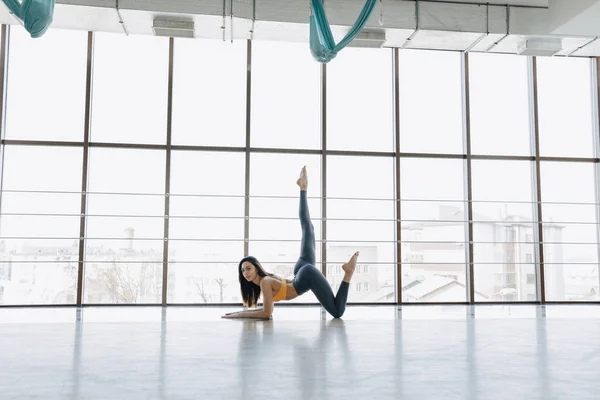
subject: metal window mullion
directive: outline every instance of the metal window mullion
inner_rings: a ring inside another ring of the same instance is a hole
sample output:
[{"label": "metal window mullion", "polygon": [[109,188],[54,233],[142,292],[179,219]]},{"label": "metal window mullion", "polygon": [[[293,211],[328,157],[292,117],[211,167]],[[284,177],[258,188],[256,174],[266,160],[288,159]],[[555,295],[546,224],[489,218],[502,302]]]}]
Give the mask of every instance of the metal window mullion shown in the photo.
[{"label": "metal window mullion", "polygon": [[10,33],[10,26],[3,24],[1,28],[0,47],[0,136],[3,141],[5,139],[6,105],[7,84],[8,70],[9,45]]},{"label": "metal window mullion", "polygon": [[174,57],[174,39],[172,36],[169,40],[168,58],[169,56],[168,67],[167,113],[166,157],[165,175],[164,220],[163,263],[162,286],[162,297],[161,302],[162,306],[166,306],[168,301],[168,280],[169,258],[169,225],[170,203],[171,162],[171,157],[172,151],[171,147],[172,139],[172,117],[173,83]]},{"label": "metal window mullion", "polygon": [[[9,38],[10,36],[10,30],[9,26],[3,24],[1,28],[0,47],[0,137],[4,142],[5,134],[6,97],[7,87],[8,63]],[[5,146],[2,142],[0,146],[0,214],[1,216],[3,193],[4,164],[5,156]]]},{"label": "metal window mullion", "polygon": [[392,53],[393,75],[394,129],[395,153],[395,172],[394,176],[395,196],[395,210],[396,228],[395,232],[396,248],[395,254],[396,272],[396,304],[402,304],[402,245],[401,241],[402,237],[401,232],[402,225],[401,220],[401,185],[400,168],[401,164],[400,153],[400,127],[399,104],[399,48],[394,48]]},{"label": "metal window mullion", "polygon": [[251,122],[251,95],[252,81],[252,40],[247,40],[247,65],[246,88],[246,131],[245,154],[245,203],[244,214],[245,218],[244,225],[244,257],[249,256],[249,237],[250,223],[249,219],[250,207],[250,164]]},{"label": "metal window mullion", "polygon": [[85,242],[86,228],[87,196],[88,171],[89,161],[89,141],[91,129],[91,107],[93,83],[94,32],[88,32],[87,45],[86,82],[84,129],[83,151],[82,172],[81,200],[80,213],[80,222],[79,243],[77,285],[77,306],[83,306],[84,275],[85,267],[84,263],[85,259]]},{"label": "metal window mullion", "polygon": [[326,202],[327,187],[326,183],[327,179],[327,65],[322,62],[320,75],[321,81],[320,93],[321,103],[321,144],[322,148],[321,161],[321,214],[322,218],[321,223],[321,267],[323,275],[327,278],[326,264],[327,266],[327,253],[326,249],[327,245],[327,223],[326,219],[327,215],[327,200]]},{"label": "metal window mullion", "polygon": [[530,130],[531,154],[535,160],[531,168],[533,200],[533,212],[534,220],[537,224],[537,229],[533,231],[535,246],[534,254],[535,256],[537,281],[538,301],[542,304],[546,304],[544,251],[543,246],[543,231],[544,227],[542,223],[543,218],[542,209],[541,182],[541,166],[539,132],[539,118],[537,76],[537,60],[535,56],[528,59],[528,76],[530,119]]},{"label": "metal window mullion", "polygon": [[464,166],[464,181],[463,183],[466,200],[465,209],[465,213],[467,217],[467,230],[465,233],[465,241],[469,244],[465,248],[466,265],[467,295],[467,301],[471,304],[475,304],[474,275],[474,254],[472,192],[472,167],[470,114],[469,71],[469,53],[463,53],[461,60],[462,102],[463,120],[463,148],[466,154]]},{"label": "metal window mullion", "polygon": [[600,62],[599,64],[600,58],[596,57],[591,60],[592,101],[594,112],[592,113],[593,125],[594,149],[594,157],[596,160],[594,164],[595,186],[596,218],[597,248],[598,260],[600,260],[600,176],[600,163],[598,162],[600,158]]},{"label": "metal window mullion", "polygon": [[[41,140],[2,139],[1,144],[19,146],[68,147],[84,147],[84,142]],[[166,150],[167,146],[158,144],[107,143],[103,142],[93,142],[88,145],[92,148],[123,149],[156,150]],[[246,147],[208,146],[184,145],[171,144],[171,149],[177,151],[193,151],[246,153]],[[275,154],[290,154],[321,155],[323,151],[316,149],[276,148],[251,148],[250,153]],[[328,150],[326,154],[330,156],[387,157],[396,157],[396,152],[379,152],[344,150]],[[466,159],[466,154],[399,153],[400,158],[429,159]],[[534,156],[516,156],[472,154],[471,159],[476,160],[509,161],[536,161]],[[571,162],[584,163],[599,162],[598,158],[592,157],[568,157],[540,156],[541,162],[560,162],[567,163]]]}]

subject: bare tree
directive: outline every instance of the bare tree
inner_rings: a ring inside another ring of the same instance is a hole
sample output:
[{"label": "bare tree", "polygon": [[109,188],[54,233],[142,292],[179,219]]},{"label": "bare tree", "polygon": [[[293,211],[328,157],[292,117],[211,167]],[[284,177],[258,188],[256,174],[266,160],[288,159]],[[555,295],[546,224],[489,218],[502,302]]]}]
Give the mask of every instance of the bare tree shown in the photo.
[{"label": "bare tree", "polygon": [[199,281],[195,278],[193,278],[193,281],[204,303],[208,303],[211,297],[207,295],[204,289],[204,279],[202,278],[201,277]]},{"label": "bare tree", "polygon": [[224,299],[224,288],[226,285],[223,277],[215,279],[216,282],[219,286],[219,293],[220,303],[223,303]]},{"label": "bare tree", "polygon": [[153,285],[156,266],[152,264],[143,264],[132,271],[131,266],[125,263],[121,264],[114,262],[107,268],[99,268],[98,273],[97,282],[111,295],[113,303],[135,303],[142,295],[155,295],[154,284]]}]

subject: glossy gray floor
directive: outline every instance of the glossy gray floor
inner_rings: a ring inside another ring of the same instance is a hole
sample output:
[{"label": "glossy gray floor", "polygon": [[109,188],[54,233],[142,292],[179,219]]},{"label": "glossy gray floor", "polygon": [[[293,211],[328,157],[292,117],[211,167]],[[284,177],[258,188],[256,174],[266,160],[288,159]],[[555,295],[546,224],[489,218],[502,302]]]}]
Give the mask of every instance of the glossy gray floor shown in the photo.
[{"label": "glossy gray floor", "polygon": [[176,307],[165,308],[0,309],[0,399],[373,399],[596,399],[600,399],[600,306],[450,306],[446,307],[426,306],[349,307],[343,320],[333,320],[316,307],[278,307],[271,321],[220,320],[220,315],[231,309]]}]

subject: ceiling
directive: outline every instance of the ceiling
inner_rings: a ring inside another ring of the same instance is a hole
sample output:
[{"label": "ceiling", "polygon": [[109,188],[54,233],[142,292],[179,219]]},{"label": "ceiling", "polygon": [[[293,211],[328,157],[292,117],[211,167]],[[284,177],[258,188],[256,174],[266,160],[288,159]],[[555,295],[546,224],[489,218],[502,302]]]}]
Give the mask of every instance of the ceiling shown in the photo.
[{"label": "ceiling", "polygon": [[[487,1],[475,0],[456,0],[457,2],[462,3],[484,4],[487,3],[497,5],[525,6],[536,7],[548,7],[548,0],[491,0]],[[443,0],[429,0],[434,2],[438,1],[445,1]]]},{"label": "ceiling", "polygon": [[[558,36],[553,26],[576,28],[579,14],[584,13],[584,7],[561,20],[564,10],[553,14],[553,3],[564,7],[566,0],[492,0],[486,1],[478,0],[422,0],[418,2],[406,0],[383,0],[383,25],[379,24],[379,4],[365,27],[364,31],[385,36],[381,45],[385,47],[413,48],[484,52],[517,53],[520,46],[527,40],[553,37],[562,39],[562,50],[556,55],[567,56],[600,56],[600,24],[595,24],[583,35],[563,29]],[[308,20],[310,11],[307,0],[119,0],[119,9],[116,0],[57,0],[53,27],[60,28],[131,34],[153,35],[153,18],[160,17],[180,18],[194,21],[196,38],[224,38],[238,40],[272,40],[306,42],[309,35]],[[354,22],[364,4],[364,0],[326,0],[325,7],[335,38],[343,36]],[[0,4],[0,23],[17,24],[16,19]],[[577,0],[587,2],[600,4],[600,0]],[[233,19],[231,15],[230,1],[233,3]],[[223,13],[226,17],[223,30]]]}]

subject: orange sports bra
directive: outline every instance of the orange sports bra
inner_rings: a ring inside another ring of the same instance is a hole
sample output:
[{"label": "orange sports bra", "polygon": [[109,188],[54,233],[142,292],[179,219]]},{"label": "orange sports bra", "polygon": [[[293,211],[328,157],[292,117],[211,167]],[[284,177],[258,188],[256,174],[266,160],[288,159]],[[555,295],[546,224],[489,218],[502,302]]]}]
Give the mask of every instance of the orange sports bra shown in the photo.
[{"label": "orange sports bra", "polygon": [[282,279],[282,285],[278,293],[273,297],[273,301],[276,302],[283,300],[285,300],[287,296],[287,281],[284,279]]}]

